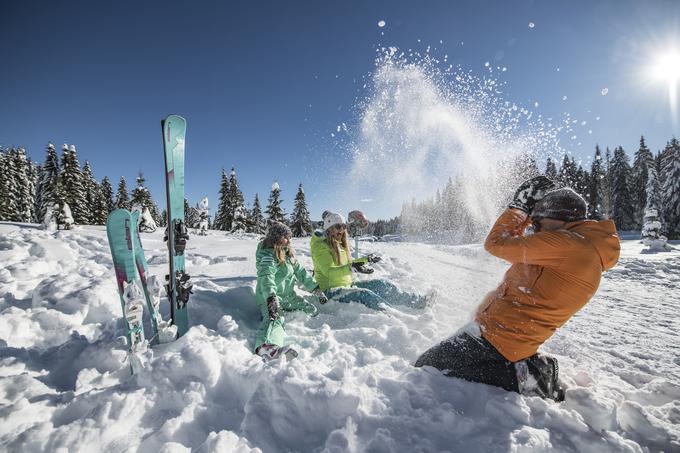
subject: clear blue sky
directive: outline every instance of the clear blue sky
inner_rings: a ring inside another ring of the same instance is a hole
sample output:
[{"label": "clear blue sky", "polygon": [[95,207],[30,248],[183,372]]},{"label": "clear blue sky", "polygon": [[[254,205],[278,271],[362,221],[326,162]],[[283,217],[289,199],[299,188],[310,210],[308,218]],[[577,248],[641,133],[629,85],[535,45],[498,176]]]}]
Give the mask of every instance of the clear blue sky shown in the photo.
[{"label": "clear blue sky", "polygon": [[[435,45],[440,55],[449,54],[449,61],[482,74],[487,61],[507,67],[505,92],[508,99],[526,106],[539,102],[538,110],[546,116],[569,112],[575,118],[589,122],[577,139],[564,145],[579,158],[592,153],[595,145],[622,146],[632,155],[643,133],[654,152],[680,130],[671,115],[666,88],[644,84],[636,74],[640,67],[651,64],[651,48],[663,48],[680,31],[680,1],[343,1],[240,1],[141,1],[129,2],[8,0],[0,5],[0,146],[24,146],[35,161],[43,162],[46,142],[76,144],[81,164],[89,159],[99,180],[106,174],[115,184],[122,174],[132,189],[137,171],[143,169],[151,192],[162,207],[164,196],[160,119],[173,112],[187,117],[186,157],[187,196],[192,204],[208,194],[214,214],[221,167],[235,166],[248,204],[257,191],[264,206],[272,181],[278,178],[289,213],[298,182],[304,183],[313,218],[328,208],[328,191],[335,190],[329,168],[349,167],[347,152],[329,136],[339,123],[357,124],[356,100],[365,96],[364,79],[374,67],[375,49],[380,45],[419,49]],[[394,215],[377,207],[370,217]]]}]

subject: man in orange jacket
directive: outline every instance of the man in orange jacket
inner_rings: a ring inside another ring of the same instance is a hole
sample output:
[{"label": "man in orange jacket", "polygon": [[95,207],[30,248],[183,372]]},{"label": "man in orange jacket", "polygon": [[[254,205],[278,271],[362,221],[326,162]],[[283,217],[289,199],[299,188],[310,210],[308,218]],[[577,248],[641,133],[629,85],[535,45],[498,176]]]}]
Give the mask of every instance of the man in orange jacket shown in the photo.
[{"label": "man in orange jacket", "polygon": [[[485,248],[488,252],[511,263],[502,283],[484,299],[476,314],[476,326],[465,328],[454,336],[425,352],[416,362],[415,366],[431,366],[444,371],[450,376],[497,386],[524,394],[532,394],[561,401],[565,395],[558,382],[558,366],[556,358],[537,353],[540,346],[590,300],[599,286],[601,274],[615,265],[619,257],[620,243],[613,221],[586,220],[586,202],[570,188],[551,190],[554,184],[541,175],[524,182],[516,192],[513,201],[497,220],[486,239]],[[535,234],[523,234],[531,222],[534,228]]]}]

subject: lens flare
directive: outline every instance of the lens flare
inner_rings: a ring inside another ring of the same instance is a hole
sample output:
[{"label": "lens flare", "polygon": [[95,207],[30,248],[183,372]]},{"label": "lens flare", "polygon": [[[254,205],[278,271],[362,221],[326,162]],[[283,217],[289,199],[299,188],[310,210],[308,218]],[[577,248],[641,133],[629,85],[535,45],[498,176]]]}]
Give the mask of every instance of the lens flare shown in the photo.
[{"label": "lens flare", "polygon": [[652,79],[666,84],[668,88],[668,95],[669,105],[674,122],[677,122],[677,117],[678,91],[677,87],[680,80],[680,52],[675,49],[672,49],[658,54],[650,68],[650,75]]}]

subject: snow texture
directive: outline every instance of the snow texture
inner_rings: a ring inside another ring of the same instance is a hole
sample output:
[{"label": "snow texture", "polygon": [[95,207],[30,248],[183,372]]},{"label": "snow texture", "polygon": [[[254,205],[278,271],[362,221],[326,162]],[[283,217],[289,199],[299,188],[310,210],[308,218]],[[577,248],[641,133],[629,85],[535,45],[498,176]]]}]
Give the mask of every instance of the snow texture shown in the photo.
[{"label": "snow texture", "polygon": [[[298,312],[286,316],[288,335],[301,354],[296,360],[264,362],[251,352],[260,317],[254,301],[256,237],[210,232],[207,237],[193,236],[187,247],[187,268],[193,276],[195,293],[189,305],[190,331],[176,342],[152,347],[153,358],[136,376],[130,377],[122,335],[121,309],[104,229],[96,226],[52,233],[30,224],[0,223],[0,450],[14,452],[63,451],[261,452],[448,451],[564,451],[631,452],[680,450],[680,357],[677,346],[680,275],[680,250],[642,256],[639,240],[624,241],[621,262],[606,275],[595,298],[542,347],[559,359],[567,400],[560,404],[443,376],[438,372],[411,366],[420,353],[466,324],[485,293],[498,284],[507,265],[485,253],[480,245],[442,246],[407,243],[364,242],[361,249],[384,256],[371,278],[388,279],[407,291],[432,294],[430,306],[421,311],[395,310],[376,312],[355,304],[326,303],[314,319]],[[160,231],[142,235],[152,274],[163,276],[168,262]],[[311,268],[308,239],[293,240],[302,265]]]}]

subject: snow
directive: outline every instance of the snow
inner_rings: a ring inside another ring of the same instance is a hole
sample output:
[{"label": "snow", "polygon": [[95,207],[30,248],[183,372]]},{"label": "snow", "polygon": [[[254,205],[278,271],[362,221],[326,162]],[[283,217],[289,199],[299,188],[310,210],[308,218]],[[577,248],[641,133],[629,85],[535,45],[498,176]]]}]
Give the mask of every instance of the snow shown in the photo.
[{"label": "snow", "polygon": [[602,96],[606,96],[607,95],[609,91],[608,88],[604,88],[601,90],[601,94]]},{"label": "snow", "polygon": [[[567,389],[565,403],[556,403],[446,377],[430,369],[417,369],[411,366],[420,353],[466,324],[482,297],[499,282],[507,265],[485,253],[481,245],[450,246],[395,242],[361,242],[362,252],[376,252],[384,257],[371,278],[385,278],[408,291],[436,294],[431,305],[421,311],[391,309],[382,314],[354,304],[326,303],[314,319],[298,312],[286,316],[288,334],[301,353],[297,360],[264,363],[250,352],[260,317],[254,301],[256,237],[235,237],[211,231],[206,237],[192,236],[187,247],[187,269],[193,277],[195,292],[189,305],[190,331],[177,341],[153,347],[151,360],[142,372],[130,378],[122,336],[121,309],[103,227],[78,227],[69,231],[49,232],[30,224],[0,223],[0,451],[161,451],[165,452],[390,451],[678,451],[680,447],[680,357],[677,352],[678,300],[672,296],[680,291],[680,251],[646,255],[639,240],[624,240],[620,263],[605,276],[594,299],[543,346],[560,360],[561,377]],[[141,235],[152,274],[163,276],[168,262],[161,231]],[[308,239],[293,239],[301,264],[311,268]],[[167,302],[161,303],[167,317]]]}]

